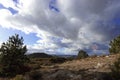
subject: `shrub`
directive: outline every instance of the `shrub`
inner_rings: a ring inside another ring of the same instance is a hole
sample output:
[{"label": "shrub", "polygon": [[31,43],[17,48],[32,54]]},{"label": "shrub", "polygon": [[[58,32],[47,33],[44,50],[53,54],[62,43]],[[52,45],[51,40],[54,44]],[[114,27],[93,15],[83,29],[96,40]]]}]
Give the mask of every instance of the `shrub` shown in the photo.
[{"label": "shrub", "polygon": [[36,70],[41,68],[41,65],[39,64],[31,64],[30,66],[32,70]]},{"label": "shrub", "polygon": [[66,58],[58,57],[54,57],[49,60],[53,63],[62,63],[66,61]]},{"label": "shrub", "polygon": [[87,58],[89,55],[85,52],[86,51],[80,50],[77,57],[79,59]]},{"label": "shrub", "polygon": [[89,57],[94,58],[95,58],[99,55],[96,54],[94,54]]},{"label": "shrub", "polygon": [[76,58],[70,57],[66,58],[68,60],[66,61],[71,61],[75,59]]},{"label": "shrub", "polygon": [[32,71],[28,73],[28,78],[29,76],[28,80],[42,80],[43,78],[42,79],[42,74],[38,71]]},{"label": "shrub", "polygon": [[119,59],[115,62],[114,63],[112,67],[111,65],[111,76],[112,76],[114,80],[120,80],[120,58],[117,58]]},{"label": "shrub", "polygon": [[112,54],[120,53],[120,36],[117,37],[111,41],[109,45],[110,45],[109,52]]},{"label": "shrub", "polygon": [[1,64],[0,68],[1,72],[0,71],[1,75],[0,76],[16,76],[14,75],[22,73],[24,72],[23,69],[25,67],[25,63],[29,60],[25,54],[27,51],[27,49],[23,42],[23,37],[19,37],[19,36],[20,35],[16,34],[13,36],[9,37],[8,41],[3,43],[2,44],[0,48],[0,54],[1,52],[0,57],[0,66]]}]

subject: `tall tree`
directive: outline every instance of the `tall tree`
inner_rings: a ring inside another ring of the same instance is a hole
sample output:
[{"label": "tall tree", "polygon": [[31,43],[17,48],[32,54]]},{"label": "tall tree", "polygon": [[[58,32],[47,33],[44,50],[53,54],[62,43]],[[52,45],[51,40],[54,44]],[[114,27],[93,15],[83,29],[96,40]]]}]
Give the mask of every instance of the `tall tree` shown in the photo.
[{"label": "tall tree", "polygon": [[21,70],[23,70],[22,68],[24,67],[24,63],[28,60],[27,56],[25,54],[27,51],[27,49],[23,42],[23,40],[24,42],[23,37],[19,37],[19,36],[20,35],[16,34],[10,37],[9,38],[7,42],[3,42],[0,48],[0,54],[1,52],[0,57],[0,62],[1,66],[0,64],[1,68],[0,66],[1,72],[0,70],[1,74],[1,75],[8,76],[13,76],[15,75],[24,72]]},{"label": "tall tree", "polygon": [[112,54],[120,53],[120,36],[117,37],[111,41],[109,45],[110,45],[109,52]]}]

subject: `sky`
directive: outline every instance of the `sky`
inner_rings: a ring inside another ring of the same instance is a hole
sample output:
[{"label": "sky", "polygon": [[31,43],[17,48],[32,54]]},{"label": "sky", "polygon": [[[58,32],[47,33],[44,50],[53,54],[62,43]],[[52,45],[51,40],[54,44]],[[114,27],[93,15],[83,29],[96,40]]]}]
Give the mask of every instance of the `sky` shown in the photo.
[{"label": "sky", "polygon": [[108,54],[109,52],[108,50],[110,46],[109,47],[109,42],[120,34],[120,0],[0,0],[0,43],[1,43],[7,40],[9,36],[16,34],[14,33],[18,34],[24,38],[24,42],[28,49],[28,53],[37,52],[45,52],[49,54],[62,54],[69,55],[67,54],[73,55],[77,54],[79,50],[84,50],[90,54]]}]

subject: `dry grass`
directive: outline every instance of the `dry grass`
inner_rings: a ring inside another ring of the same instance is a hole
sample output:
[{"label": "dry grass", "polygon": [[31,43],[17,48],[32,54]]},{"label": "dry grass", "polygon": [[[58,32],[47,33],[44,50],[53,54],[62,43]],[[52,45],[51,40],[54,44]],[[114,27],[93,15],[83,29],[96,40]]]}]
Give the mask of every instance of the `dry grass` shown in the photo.
[{"label": "dry grass", "polygon": [[97,57],[93,58],[91,57],[84,59],[69,61],[59,65],[60,67],[61,68],[73,70],[77,70],[76,71],[78,70],[85,69],[97,69],[99,71],[105,71],[109,70],[109,66],[113,64],[113,63],[120,55],[118,54],[116,55],[102,56]]}]

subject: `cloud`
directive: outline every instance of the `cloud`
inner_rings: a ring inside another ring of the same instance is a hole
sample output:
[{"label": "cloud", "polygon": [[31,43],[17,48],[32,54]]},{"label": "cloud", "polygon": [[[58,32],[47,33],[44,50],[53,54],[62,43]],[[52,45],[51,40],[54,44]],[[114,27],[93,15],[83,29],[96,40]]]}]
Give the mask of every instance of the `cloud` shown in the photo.
[{"label": "cloud", "polygon": [[28,34],[31,33],[37,33],[37,37],[41,39],[34,44],[29,48],[48,51],[55,52],[56,52],[62,49],[64,53],[68,53],[73,52],[74,54],[76,50],[83,49],[90,49],[92,44],[93,46],[95,42],[96,43],[101,45],[99,50],[104,50],[104,45],[107,45],[109,41],[115,37],[116,36],[120,34],[120,27],[119,29],[120,23],[120,1],[116,0],[78,0],[29,0],[20,0],[16,3],[12,1],[14,0],[9,0],[9,3],[3,0],[1,0],[0,3],[4,6],[13,8],[13,9],[18,11],[19,12],[13,15],[12,14],[8,9],[1,9],[0,11],[0,15],[4,15],[3,16],[0,20],[1,21],[0,25],[3,27],[12,28],[23,31],[24,32]]},{"label": "cloud", "polygon": [[0,41],[0,48],[3,42]]}]

